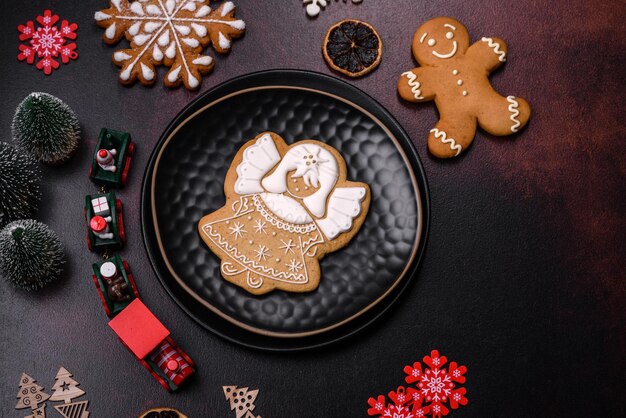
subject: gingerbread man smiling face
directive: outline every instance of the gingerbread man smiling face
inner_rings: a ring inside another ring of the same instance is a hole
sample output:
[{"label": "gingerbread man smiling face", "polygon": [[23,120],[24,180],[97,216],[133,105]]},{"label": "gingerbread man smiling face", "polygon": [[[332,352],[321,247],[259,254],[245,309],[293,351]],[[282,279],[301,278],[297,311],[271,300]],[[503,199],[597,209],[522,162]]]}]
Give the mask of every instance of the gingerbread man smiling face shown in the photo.
[{"label": "gingerbread man smiling face", "polygon": [[465,27],[452,19],[448,18],[438,18],[427,22],[417,31],[415,37],[419,37],[418,42],[413,42],[412,50],[415,57],[421,65],[428,65],[435,66],[439,64],[439,61],[451,58],[458,54],[463,56],[469,47],[469,35]]},{"label": "gingerbread man smiling face", "polygon": [[428,139],[429,152],[438,157],[445,158],[457,156],[471,144],[475,135],[477,124],[488,133],[499,136],[509,135],[518,131],[527,124],[530,114],[530,107],[525,100],[512,96],[503,97],[492,88],[487,76],[506,61],[507,48],[505,42],[497,38],[484,38],[470,46],[468,30],[459,22],[449,17],[440,17],[428,21],[417,30],[413,39],[412,52],[420,67],[402,73],[398,83],[398,92],[403,99],[412,102],[422,102],[434,100],[440,115],[440,120],[430,132]]}]

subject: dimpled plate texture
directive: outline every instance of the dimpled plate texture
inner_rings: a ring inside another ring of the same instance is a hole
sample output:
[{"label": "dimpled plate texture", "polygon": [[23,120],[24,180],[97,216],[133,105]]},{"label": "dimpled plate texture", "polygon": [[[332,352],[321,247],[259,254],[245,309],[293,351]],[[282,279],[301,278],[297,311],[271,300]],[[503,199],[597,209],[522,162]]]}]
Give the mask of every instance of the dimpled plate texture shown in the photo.
[{"label": "dimpled plate texture", "polygon": [[[154,267],[166,287],[178,287],[176,299],[182,305],[194,297],[184,295],[173,276],[177,276],[196,296],[195,305],[200,298],[227,317],[244,324],[255,332],[287,335],[306,333],[314,334],[342,323],[368,309],[394,286],[410,264],[416,261],[421,236],[419,227],[424,218],[417,200],[424,206],[423,193],[399,147],[370,115],[339,99],[320,92],[298,89],[297,83],[287,88],[265,88],[261,77],[255,90],[254,82],[241,85],[252,89],[245,92],[234,90],[235,94],[207,108],[207,104],[215,102],[204,97],[181,114],[165,133],[153,155],[147,174],[146,183],[154,176],[154,212],[159,228],[152,227],[146,242],[151,258],[166,257],[173,271],[164,271],[161,263]],[[289,144],[301,139],[316,139],[331,145],[343,155],[348,168],[348,179],[368,183],[371,188],[371,207],[362,228],[348,246],[325,257],[321,262],[322,275],[318,289],[309,293],[290,293],[275,291],[263,296],[254,296],[220,278],[220,260],[204,244],[196,231],[199,218],[225,205],[223,182],[234,155],[243,144],[263,131],[277,132]],[[151,173],[157,151],[164,146],[155,173]],[[155,230],[162,240],[163,255],[153,237]],[[179,128],[165,145],[164,141],[175,128]],[[183,122],[193,112],[204,107],[199,113]],[[203,323],[215,319],[205,316]],[[289,78],[280,78],[284,86]]]}]

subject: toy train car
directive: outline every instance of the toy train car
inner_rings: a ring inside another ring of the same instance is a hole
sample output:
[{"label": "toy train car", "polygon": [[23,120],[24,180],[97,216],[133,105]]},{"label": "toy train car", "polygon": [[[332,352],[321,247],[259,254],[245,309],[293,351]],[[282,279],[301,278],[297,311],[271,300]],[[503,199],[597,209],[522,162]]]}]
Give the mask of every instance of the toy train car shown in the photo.
[{"label": "toy train car", "polygon": [[110,320],[109,325],[116,333],[124,345],[128,348],[159,383],[162,387],[169,391],[175,391],[189,379],[195,372],[195,364],[192,360],[172,339],[169,332],[163,325],[142,302],[128,263],[117,255],[108,259],[93,264],[94,275],[93,279],[105,311]]},{"label": "toy train car", "polygon": [[139,299],[140,296],[128,263],[117,255],[113,257],[96,263],[92,265],[94,273],[92,277],[94,283],[96,287],[106,314],[110,318],[114,317],[131,303],[135,298]]},{"label": "toy train car", "polygon": [[175,391],[189,379],[195,372],[195,365],[191,358],[169,337],[170,333],[143,303],[140,299],[136,298],[131,302],[109,322],[109,326],[113,329],[123,343],[161,385],[165,389],[169,391]]},{"label": "toy train car", "polygon": [[87,241],[88,247],[91,251],[100,252],[107,250],[118,250],[123,247],[126,239],[123,218],[123,213],[121,201],[117,199],[113,192],[99,194],[87,195],[86,198],[84,214],[87,224]]},{"label": "toy train car", "polygon": [[103,127],[99,135],[95,153],[89,173],[89,178],[97,185],[115,188],[122,188],[126,183],[135,146],[129,133],[114,130]]}]

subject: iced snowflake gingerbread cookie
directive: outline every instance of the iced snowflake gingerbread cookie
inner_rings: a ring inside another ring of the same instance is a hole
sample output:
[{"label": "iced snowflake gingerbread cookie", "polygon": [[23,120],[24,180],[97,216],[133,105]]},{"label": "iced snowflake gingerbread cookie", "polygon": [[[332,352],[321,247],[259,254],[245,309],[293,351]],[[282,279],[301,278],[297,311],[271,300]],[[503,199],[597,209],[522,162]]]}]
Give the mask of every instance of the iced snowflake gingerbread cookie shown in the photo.
[{"label": "iced snowflake gingerbread cookie", "polygon": [[156,80],[156,66],[164,65],[170,68],[164,79],[164,84],[169,87],[177,87],[182,83],[187,89],[194,90],[200,87],[202,74],[208,74],[214,67],[214,58],[201,53],[210,43],[218,53],[227,53],[231,47],[231,40],[242,36],[245,30],[245,22],[235,18],[235,5],[228,0],[213,10],[209,0],[137,0],[130,2],[126,0],[110,0],[110,8],[96,12],[95,17],[97,25],[105,29],[103,36],[104,42],[111,45],[117,44],[124,36],[130,43],[130,49],[117,50],[113,55],[113,63],[121,68],[118,78],[123,85],[133,84],[137,79],[144,85],[152,85]]},{"label": "iced snowflake gingerbread cookie", "polygon": [[414,36],[412,46],[413,55],[421,66],[402,73],[398,82],[398,92],[403,99],[412,102],[423,102],[434,100],[440,115],[440,120],[430,132],[428,139],[428,149],[434,155],[440,158],[456,157],[471,144],[475,136],[477,125],[492,135],[503,136],[516,133],[526,125],[530,117],[530,106],[524,99],[513,96],[504,97],[494,90],[487,76],[507,60],[507,47],[503,39],[484,37],[470,46],[468,31],[459,21],[448,17],[439,17],[428,21],[417,30]]},{"label": "iced snowflake gingerbread cookie", "polygon": [[224,279],[241,287],[253,294],[263,294],[276,289],[292,292],[307,292],[317,288],[320,280],[319,260],[327,254],[346,246],[359,230],[368,212],[370,201],[370,190],[367,184],[347,180],[346,164],[337,150],[319,141],[305,139],[288,146],[276,133],[266,132],[249,141],[239,149],[227,173],[224,185],[226,200],[225,206],[203,217],[198,225],[200,235],[211,251],[221,259],[221,273]]}]

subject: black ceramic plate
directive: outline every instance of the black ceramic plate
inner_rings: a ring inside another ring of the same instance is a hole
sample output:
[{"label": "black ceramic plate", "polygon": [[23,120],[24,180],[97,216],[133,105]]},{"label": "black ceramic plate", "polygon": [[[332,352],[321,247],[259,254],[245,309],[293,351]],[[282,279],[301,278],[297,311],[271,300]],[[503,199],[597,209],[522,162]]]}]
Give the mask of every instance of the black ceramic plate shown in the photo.
[{"label": "black ceramic plate", "polygon": [[[142,194],[142,225],[149,258],[161,283],[182,309],[206,328],[230,340],[247,346],[273,350],[293,350],[320,346],[355,333],[377,318],[394,302],[413,276],[424,248],[428,225],[428,200],[426,180],[417,155],[406,133],[384,108],[360,90],[340,80],[313,72],[276,70],[246,75],[227,82],[202,95],[180,113],[164,132],[152,155],[145,175]],[[197,223],[200,218],[224,205],[223,181],[232,159],[240,146],[263,131],[277,132],[289,144],[301,139],[317,139],[337,148],[347,162],[349,179],[369,184],[372,196],[370,210],[360,231],[346,248],[326,256],[321,262],[322,275],[318,289],[310,293],[298,294],[275,291],[262,296],[255,296],[221,279],[218,258],[208,250],[197,233]]]}]

